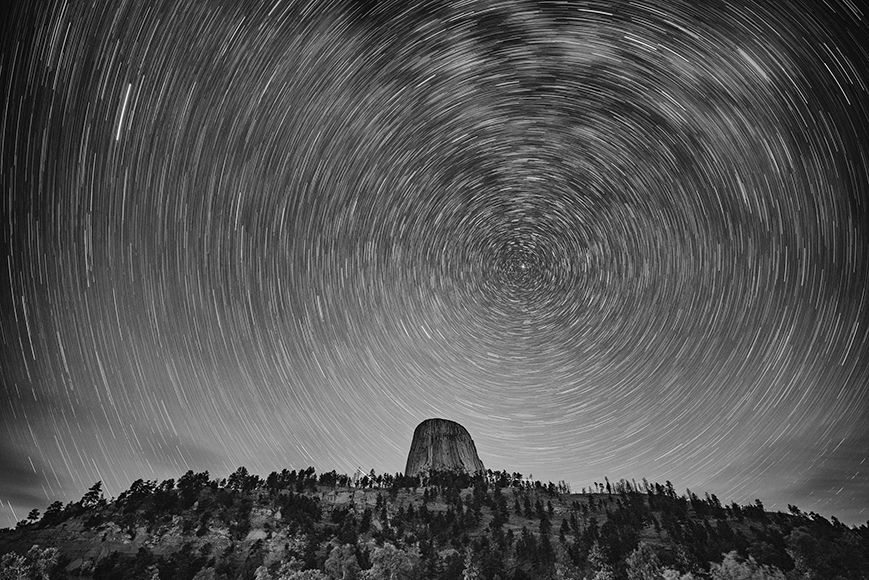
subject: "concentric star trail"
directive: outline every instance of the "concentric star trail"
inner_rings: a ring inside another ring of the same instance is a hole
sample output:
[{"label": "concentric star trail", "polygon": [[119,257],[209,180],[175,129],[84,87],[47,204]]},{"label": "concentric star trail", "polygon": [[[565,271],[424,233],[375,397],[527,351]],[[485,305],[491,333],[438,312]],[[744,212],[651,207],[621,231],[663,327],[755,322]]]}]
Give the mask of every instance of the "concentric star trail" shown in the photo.
[{"label": "concentric star trail", "polygon": [[414,426],[427,417],[446,417],[467,426],[486,466],[572,482],[575,490],[596,480],[645,477],[781,510],[789,502],[854,524],[869,519],[869,193],[866,15],[850,2],[602,2],[465,1],[445,2],[65,2],[22,2],[2,20],[2,293],[0,309],[0,525],[12,525],[31,508],[77,498],[97,479],[115,496],[135,479],[173,478],[190,468],[223,476],[241,465],[261,475],[282,468],[402,470]]}]

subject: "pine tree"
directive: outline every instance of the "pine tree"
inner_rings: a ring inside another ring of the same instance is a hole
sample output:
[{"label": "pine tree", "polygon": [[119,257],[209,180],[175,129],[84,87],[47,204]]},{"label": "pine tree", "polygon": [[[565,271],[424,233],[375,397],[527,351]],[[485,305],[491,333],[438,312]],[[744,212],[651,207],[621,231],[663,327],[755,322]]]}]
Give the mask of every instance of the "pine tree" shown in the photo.
[{"label": "pine tree", "polygon": [[102,481],[98,481],[92,485],[82,498],[80,502],[81,507],[86,508],[94,507],[105,502],[102,490]]}]

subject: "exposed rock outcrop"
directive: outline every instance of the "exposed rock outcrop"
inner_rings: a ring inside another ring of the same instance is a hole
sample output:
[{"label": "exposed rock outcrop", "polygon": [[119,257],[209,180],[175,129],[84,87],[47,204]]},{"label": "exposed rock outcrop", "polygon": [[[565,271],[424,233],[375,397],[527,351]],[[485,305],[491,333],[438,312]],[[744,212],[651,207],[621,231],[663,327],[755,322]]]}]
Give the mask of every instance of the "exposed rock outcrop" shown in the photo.
[{"label": "exposed rock outcrop", "polygon": [[405,475],[413,476],[433,470],[456,470],[471,473],[484,471],[484,467],[478,455],[473,441],[467,430],[456,422],[437,418],[426,420],[419,424],[415,430],[405,470]]}]

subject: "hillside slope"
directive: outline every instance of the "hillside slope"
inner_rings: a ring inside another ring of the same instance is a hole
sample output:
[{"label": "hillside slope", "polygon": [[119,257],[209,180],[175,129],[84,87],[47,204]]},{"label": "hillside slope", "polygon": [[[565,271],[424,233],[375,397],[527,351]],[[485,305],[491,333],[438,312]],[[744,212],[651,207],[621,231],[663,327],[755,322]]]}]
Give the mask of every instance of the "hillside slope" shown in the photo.
[{"label": "hillside slope", "polygon": [[43,569],[51,578],[254,578],[258,580],[297,578],[643,578],[866,578],[869,567],[869,527],[852,527],[792,508],[791,514],[765,512],[762,505],[722,505],[715,496],[677,495],[670,484],[605,483],[588,493],[570,493],[566,485],[528,481],[520,475],[494,471],[475,476],[452,472],[433,472],[421,478],[370,474],[353,486],[349,477],[332,472],[318,475],[312,470],[275,472],[263,479],[241,468],[226,479],[212,481],[207,473],[188,472],[177,481],[138,481],[113,501],[104,500],[98,483],[80,501],[63,506],[56,501],[42,516],[0,533],[1,566],[37,578]]}]

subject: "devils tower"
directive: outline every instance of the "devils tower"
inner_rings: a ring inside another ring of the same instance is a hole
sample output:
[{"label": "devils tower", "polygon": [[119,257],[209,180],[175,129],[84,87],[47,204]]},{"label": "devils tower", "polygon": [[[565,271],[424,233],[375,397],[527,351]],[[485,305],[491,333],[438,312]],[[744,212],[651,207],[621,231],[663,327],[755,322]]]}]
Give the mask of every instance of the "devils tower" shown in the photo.
[{"label": "devils tower", "polygon": [[444,419],[435,418],[423,421],[415,429],[404,474],[408,476],[413,476],[433,470],[450,470],[463,471],[468,473],[483,472],[485,468],[478,455],[473,441],[467,430],[460,424]]}]

